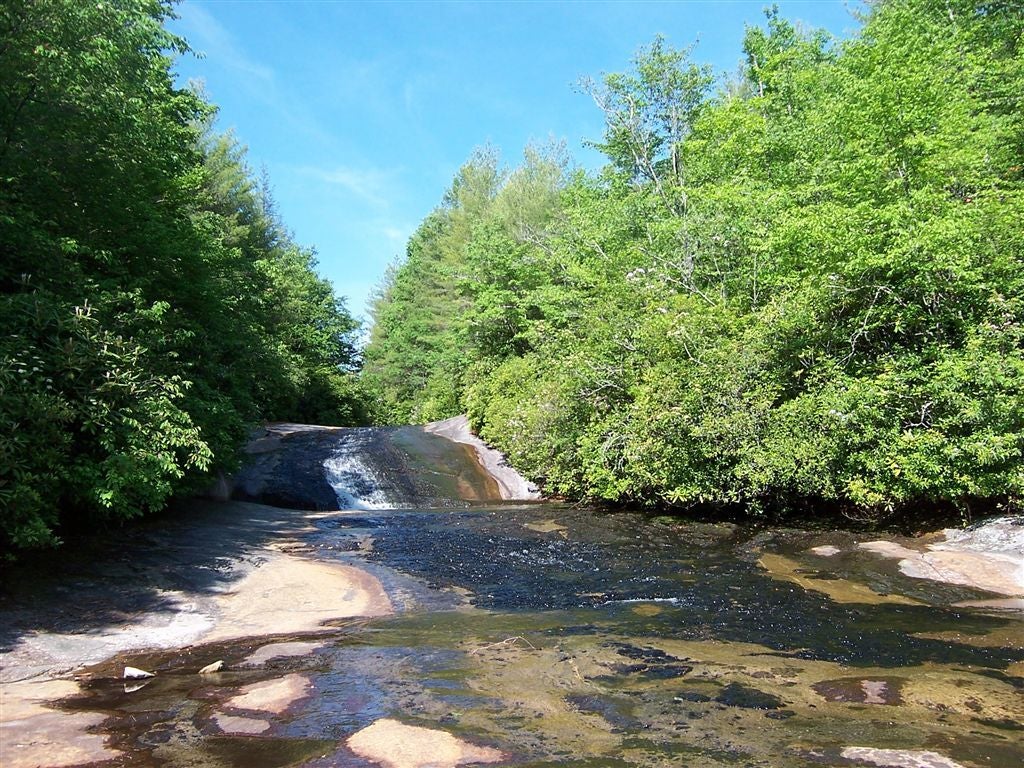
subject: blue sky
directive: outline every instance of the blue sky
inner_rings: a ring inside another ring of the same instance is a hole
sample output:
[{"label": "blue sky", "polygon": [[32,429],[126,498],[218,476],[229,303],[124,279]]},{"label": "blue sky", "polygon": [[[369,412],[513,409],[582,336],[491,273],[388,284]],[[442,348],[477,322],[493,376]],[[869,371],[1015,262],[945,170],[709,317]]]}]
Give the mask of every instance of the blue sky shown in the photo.
[{"label": "blue sky", "polygon": [[[600,157],[582,143],[602,136],[602,120],[594,104],[574,87],[581,77],[625,70],[636,51],[661,33],[676,48],[697,42],[693,58],[723,73],[735,71],[740,59],[744,25],[763,21],[764,0],[721,2],[347,2],[284,0],[184,0],[170,29],[185,37],[199,56],[185,56],[176,64],[180,78],[203,80],[209,98],[220,107],[219,128],[232,130],[249,149],[250,165],[267,168],[280,213],[299,243],[317,248],[321,274],[331,280],[356,316],[366,316],[369,295],[419,223],[439,202],[459,167],[477,147],[489,142],[513,166],[530,140],[562,139],[577,164],[590,168],[600,165]],[[849,3],[841,2],[778,2],[782,16],[847,37],[857,26]]]}]

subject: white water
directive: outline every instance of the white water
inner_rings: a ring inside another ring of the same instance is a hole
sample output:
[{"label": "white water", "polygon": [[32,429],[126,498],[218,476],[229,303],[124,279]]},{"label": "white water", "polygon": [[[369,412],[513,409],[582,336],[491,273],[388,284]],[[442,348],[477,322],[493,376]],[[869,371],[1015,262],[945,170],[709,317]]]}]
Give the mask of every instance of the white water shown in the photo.
[{"label": "white water", "polygon": [[328,482],[334,490],[338,498],[340,509],[373,510],[394,508],[401,505],[391,498],[385,489],[386,484],[381,476],[365,458],[366,453],[365,448],[372,438],[373,429],[354,429],[347,439],[340,443],[333,455],[324,462],[325,475]]},{"label": "white water", "polygon": [[944,532],[947,541],[933,545],[933,549],[976,551],[986,553],[995,553],[1013,556],[1021,559],[1024,566],[1024,518],[1007,516],[986,521],[982,524],[973,526],[964,530],[948,529]]}]

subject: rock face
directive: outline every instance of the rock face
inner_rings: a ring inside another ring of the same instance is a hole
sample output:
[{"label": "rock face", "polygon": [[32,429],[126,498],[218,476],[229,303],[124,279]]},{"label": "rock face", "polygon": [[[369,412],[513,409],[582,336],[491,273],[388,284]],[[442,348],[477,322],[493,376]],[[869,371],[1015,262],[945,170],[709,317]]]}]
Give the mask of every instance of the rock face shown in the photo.
[{"label": "rock face", "polygon": [[499,762],[504,759],[503,753],[492,748],[470,744],[442,731],[407,725],[391,719],[382,719],[354,734],[347,741],[348,747],[357,755],[388,768],[454,768],[459,765]]},{"label": "rock face", "polygon": [[345,617],[386,615],[392,612],[391,602],[379,581],[367,572],[355,567],[326,562],[317,562],[286,554],[266,552],[262,555],[264,562],[231,585],[230,590],[217,597],[219,620],[212,632],[203,639],[208,642],[233,638],[275,633],[314,631],[326,620]]},{"label": "rock face", "polygon": [[489,446],[471,432],[468,420],[465,414],[445,420],[429,423],[423,428],[430,433],[443,436],[453,441],[471,446],[475,451],[482,466],[497,482],[503,500],[533,500],[541,498],[538,489],[506,462],[503,454]]},{"label": "rock face", "polygon": [[324,476],[323,464],[346,429],[282,423],[271,423],[253,437],[245,448],[249,459],[232,480],[230,495],[233,499],[262,503],[281,508],[320,511],[338,509],[336,493]]},{"label": "rock face", "polygon": [[860,544],[861,548],[886,557],[898,558],[900,571],[911,577],[971,587],[1010,597],[1024,597],[1024,518],[1003,517],[995,519],[965,530],[947,529],[942,532],[945,539],[925,545],[919,550],[888,541],[873,541]]}]

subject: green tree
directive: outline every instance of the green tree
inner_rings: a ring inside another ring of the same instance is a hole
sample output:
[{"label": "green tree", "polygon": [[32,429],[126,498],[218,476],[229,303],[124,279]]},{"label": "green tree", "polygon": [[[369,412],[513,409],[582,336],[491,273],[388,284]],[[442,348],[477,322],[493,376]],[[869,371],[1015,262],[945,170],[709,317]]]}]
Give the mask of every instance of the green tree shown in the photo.
[{"label": "green tree", "polygon": [[163,29],[172,4],[155,0],[120,0],[84,4],[67,0],[17,0],[0,7],[0,427],[0,549],[53,544],[60,531],[119,521],[161,508],[170,496],[210,483],[210,472],[232,466],[250,425],[261,418],[326,420],[346,424],[367,419],[366,399],[354,376],[360,362],[354,346],[356,325],[328,284],[316,275],[313,254],[296,246],[274,215],[264,187],[256,183],[235,140],[211,131],[214,109],[195,91],[174,86],[170,57],[187,51],[186,43]]},{"label": "green tree", "polygon": [[[841,45],[768,12],[765,26],[747,29],[740,77],[714,94],[711,73],[659,39],[639,53],[630,71],[584,83],[607,119],[602,148],[610,164],[597,175],[578,174],[524,194],[538,203],[530,225],[520,225],[502,196],[514,194],[515,171],[491,203],[463,211],[458,245],[446,257],[398,267],[409,292],[447,274],[443,302],[423,296],[418,312],[442,312],[447,326],[436,347],[464,348],[462,385],[453,389],[447,408],[464,408],[479,432],[552,493],[630,503],[762,512],[829,508],[870,521],[937,505],[962,511],[1019,502],[1024,490],[1024,348],[1022,340],[1022,119],[1024,13],[1019,4],[968,0],[886,0],[871,6],[859,34]],[[409,326],[399,310],[386,331],[397,339]],[[423,381],[441,370],[431,358],[423,358]]]}]

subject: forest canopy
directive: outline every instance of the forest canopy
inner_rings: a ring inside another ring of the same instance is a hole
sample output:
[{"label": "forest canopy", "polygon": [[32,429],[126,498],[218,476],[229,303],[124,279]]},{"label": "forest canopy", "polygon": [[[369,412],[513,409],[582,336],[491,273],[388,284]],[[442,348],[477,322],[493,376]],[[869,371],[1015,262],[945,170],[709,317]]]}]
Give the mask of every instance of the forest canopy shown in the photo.
[{"label": "forest canopy", "polygon": [[740,75],[725,80],[659,38],[640,51],[629,70],[580,83],[605,116],[605,133],[594,142],[608,160],[599,173],[572,171],[560,148],[530,148],[521,166],[507,170],[490,148],[476,152],[460,171],[439,207],[422,223],[379,290],[363,376],[380,394],[391,420],[419,422],[468,412],[474,427],[549,493],[622,503],[753,511],[832,508],[871,521],[942,506],[968,514],[973,507],[1019,503],[1024,488],[1024,6],[1010,0],[883,0],[871,4],[858,34],[846,42],[794,25],[770,9],[764,26],[747,28]]},{"label": "forest canopy", "polygon": [[254,175],[237,140],[214,130],[215,108],[193,88],[177,86],[170,70],[174,56],[188,52],[187,44],[163,27],[173,7],[162,0],[14,0],[0,4],[0,426],[0,549],[52,545],[60,531],[130,518],[163,507],[173,494],[204,487],[216,471],[231,468],[249,427],[263,418],[337,424],[365,423],[368,417],[358,383],[357,325],[328,282],[317,276],[315,254],[295,243],[275,212],[266,181]]}]

